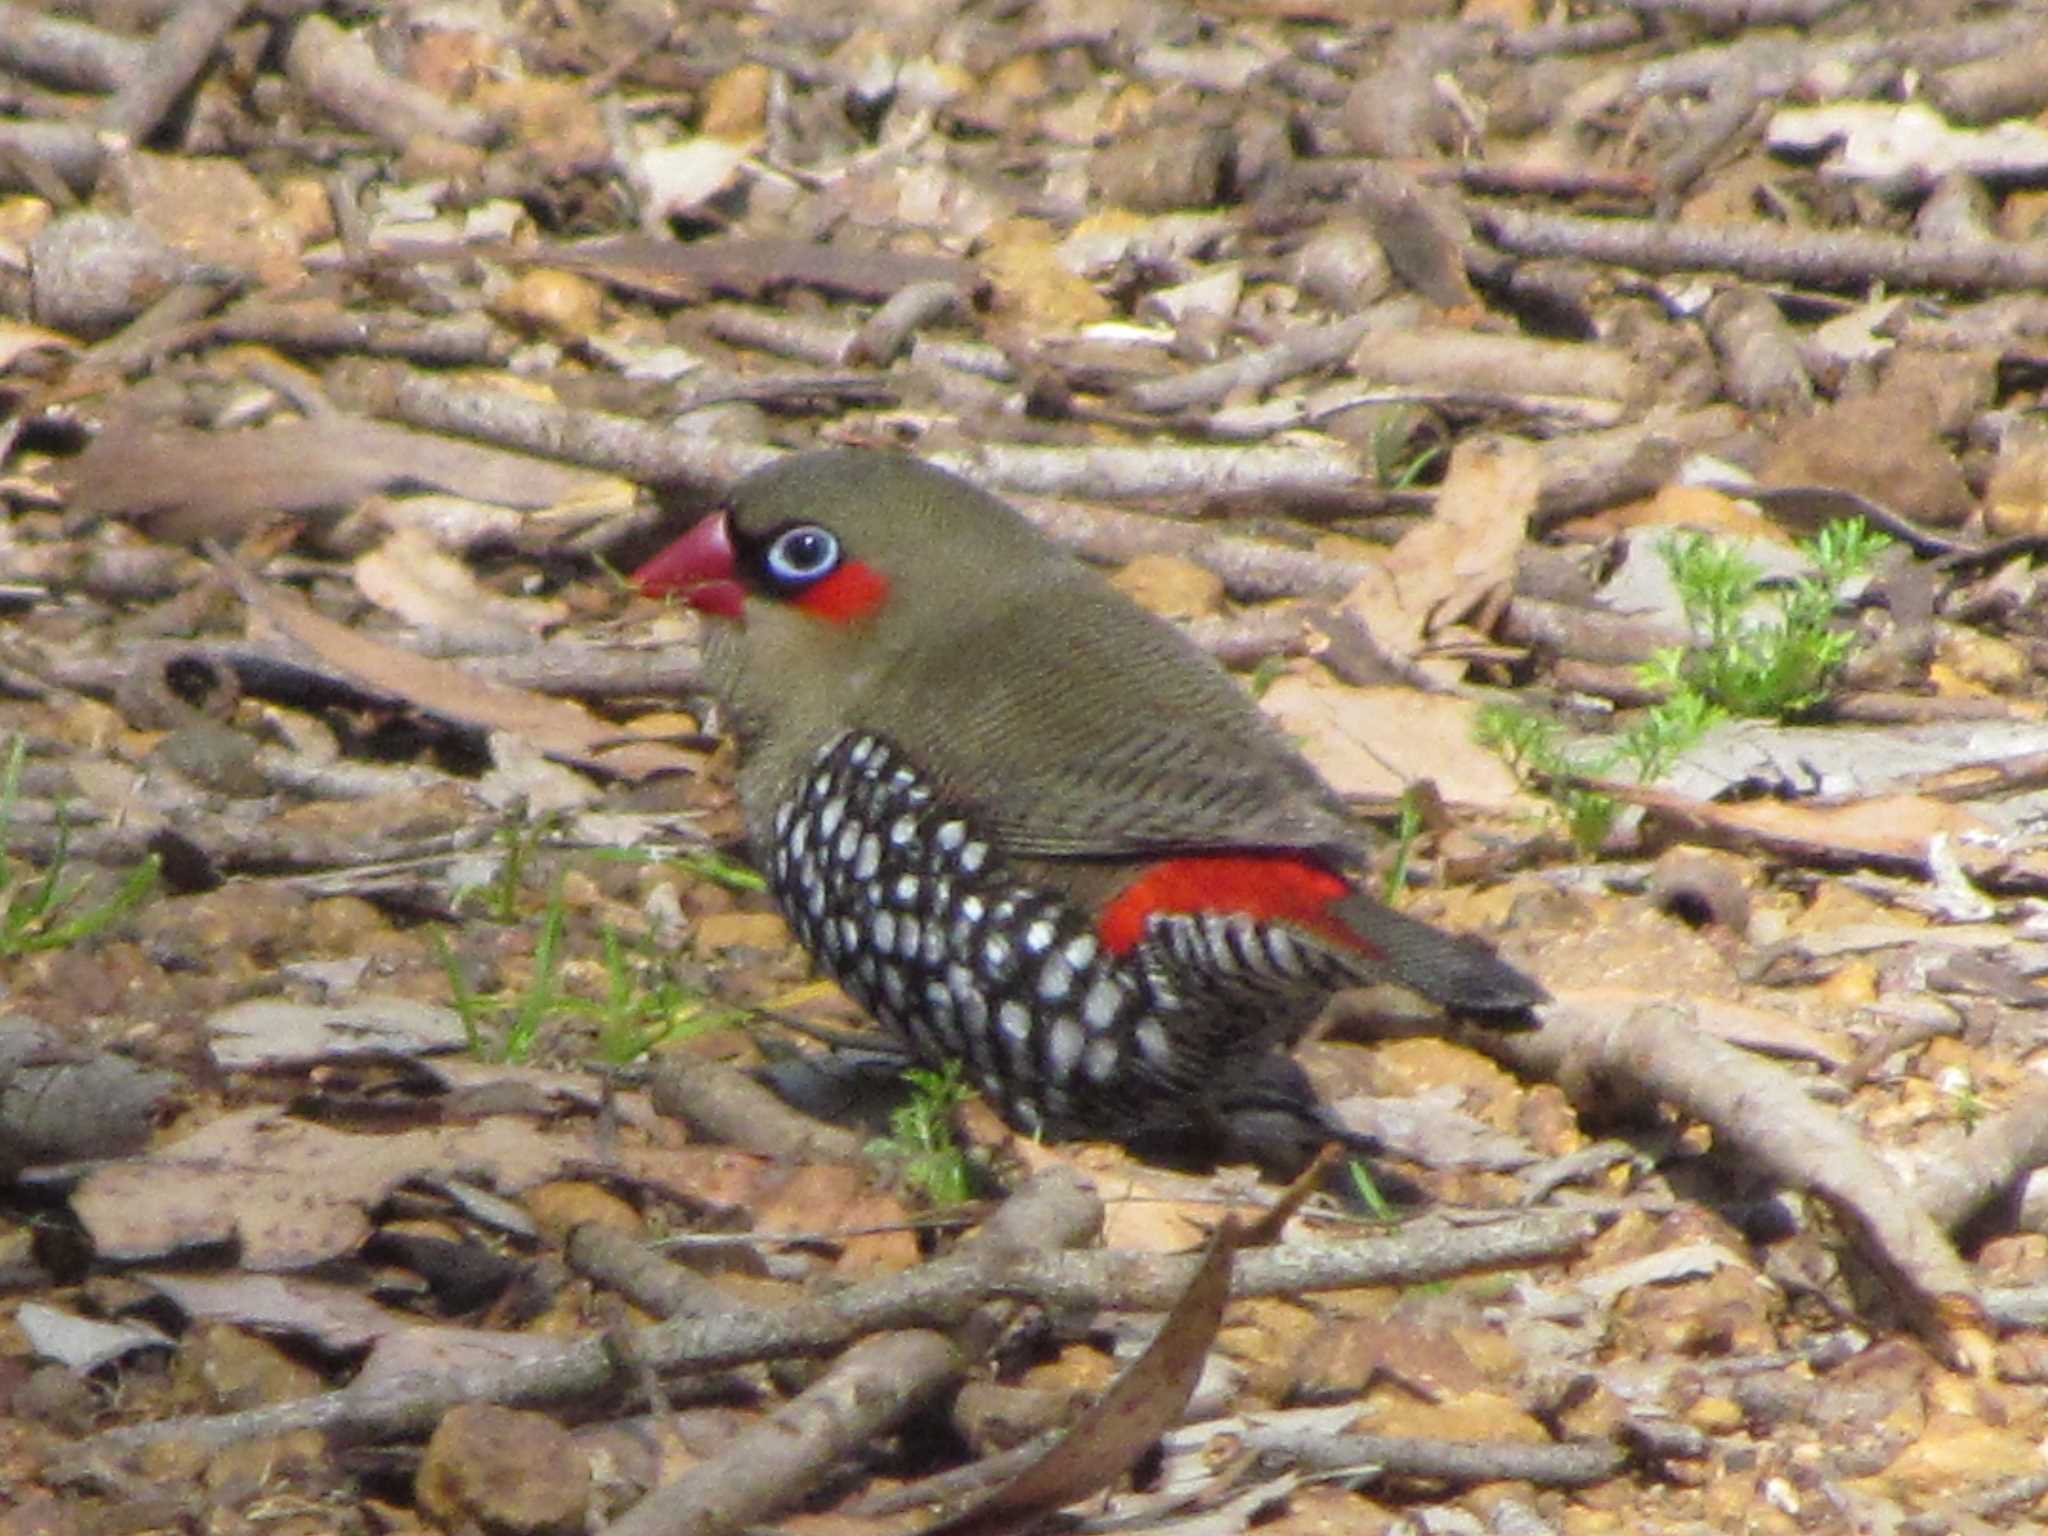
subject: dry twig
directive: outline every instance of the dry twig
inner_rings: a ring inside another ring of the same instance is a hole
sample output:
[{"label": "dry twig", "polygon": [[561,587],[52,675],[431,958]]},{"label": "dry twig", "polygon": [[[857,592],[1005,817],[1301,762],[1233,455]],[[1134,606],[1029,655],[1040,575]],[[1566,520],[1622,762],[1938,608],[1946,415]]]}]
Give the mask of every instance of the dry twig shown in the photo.
[{"label": "dry twig", "polygon": [[724,1536],[795,1506],[830,1476],[845,1469],[870,1444],[960,1375],[966,1366],[958,1349],[943,1334],[907,1329],[866,1339],[849,1348],[817,1382],[764,1420],[741,1431],[719,1455],[692,1468],[648,1496],[607,1527],[607,1536],[658,1536],[685,1531],[697,1536]]},{"label": "dry twig", "polygon": [[[631,1339],[631,1357],[663,1372],[727,1368],[766,1359],[825,1355],[871,1333],[890,1329],[956,1326],[990,1300],[1005,1299],[1053,1307],[1164,1311],[1185,1289],[1198,1257],[1044,1250],[994,1241],[908,1271],[778,1311],[675,1319],[636,1332]],[[454,1368],[430,1380],[354,1388],[247,1412],[169,1420],[104,1433],[80,1445],[73,1464],[80,1472],[163,1440],[181,1440],[207,1449],[310,1429],[372,1439],[426,1432],[450,1406],[485,1401],[539,1406],[582,1398],[612,1385],[618,1356],[602,1339],[585,1339],[547,1357],[488,1367]],[[1242,1255],[1232,1279],[1233,1297],[1424,1282],[1483,1269],[1526,1265],[1561,1256],[1591,1240],[1599,1219],[1581,1213],[1525,1212],[1472,1228],[1422,1221],[1393,1234],[1339,1244],[1260,1249]],[[1050,1191],[1029,1185],[990,1219],[1000,1234],[1005,1213],[1030,1196],[1071,1201],[1072,1182],[1062,1176]],[[1027,1204],[1015,1224],[1036,1231],[1040,1225]]]},{"label": "dry twig", "polygon": [[1939,1335],[1943,1299],[1973,1292],[1975,1282],[1945,1236],[1888,1166],[1841,1116],[1813,1102],[1788,1072],[1699,1031],[1683,1008],[1669,1005],[1606,1011],[1578,1006],[1568,996],[1542,1010],[1543,1028],[1522,1034],[1466,1029],[1464,1041],[1521,1073],[1559,1083],[1578,1103],[1597,1103],[1613,1094],[1637,1103],[1665,1102],[1706,1123],[1774,1179],[1819,1196],[1844,1224],[1858,1247],[1916,1322]]},{"label": "dry twig", "polygon": [[2048,1164],[2048,1086],[2037,1082],[2025,1088],[2004,1111],[1980,1125],[1952,1153],[1925,1167],[1918,1181],[1919,1204],[1937,1224],[1952,1232],[1960,1229],[1988,1205],[2014,1190],[2025,1177]]},{"label": "dry twig", "polygon": [[665,1064],[657,1069],[650,1084],[653,1101],[661,1112],[684,1121],[710,1139],[777,1159],[855,1164],[864,1162],[864,1143],[857,1134],[801,1113],[745,1074],[716,1062],[695,1061],[684,1064]]}]

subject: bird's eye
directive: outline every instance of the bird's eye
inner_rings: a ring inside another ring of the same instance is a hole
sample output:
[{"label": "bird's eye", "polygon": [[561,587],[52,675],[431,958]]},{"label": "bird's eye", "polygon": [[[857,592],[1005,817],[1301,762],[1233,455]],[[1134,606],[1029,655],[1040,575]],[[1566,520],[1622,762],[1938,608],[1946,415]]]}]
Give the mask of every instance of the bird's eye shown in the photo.
[{"label": "bird's eye", "polygon": [[829,573],[839,562],[840,548],[837,538],[826,529],[812,525],[804,525],[789,529],[777,536],[767,550],[764,563],[768,575],[779,584],[795,587],[809,584]]}]

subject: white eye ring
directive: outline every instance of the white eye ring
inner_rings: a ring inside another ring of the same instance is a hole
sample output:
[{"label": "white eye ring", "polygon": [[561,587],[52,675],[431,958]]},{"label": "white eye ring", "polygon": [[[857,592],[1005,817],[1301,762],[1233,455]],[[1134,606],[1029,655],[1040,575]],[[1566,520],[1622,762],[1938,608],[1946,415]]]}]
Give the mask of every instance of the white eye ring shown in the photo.
[{"label": "white eye ring", "polygon": [[768,575],[779,584],[798,586],[813,582],[827,574],[840,562],[840,547],[837,538],[830,531],[815,525],[801,525],[782,532],[768,548],[764,562]]}]

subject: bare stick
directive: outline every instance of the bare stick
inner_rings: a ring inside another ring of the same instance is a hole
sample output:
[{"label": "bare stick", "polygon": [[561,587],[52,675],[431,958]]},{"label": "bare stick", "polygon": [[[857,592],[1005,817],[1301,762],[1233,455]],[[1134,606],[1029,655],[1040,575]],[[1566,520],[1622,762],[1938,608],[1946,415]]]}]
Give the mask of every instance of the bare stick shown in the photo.
[{"label": "bare stick", "polygon": [[2048,1085],[2037,1083],[2024,1090],[2007,1110],[1979,1126],[1950,1156],[1931,1163],[1919,1178],[1919,1204],[1946,1230],[1955,1231],[2033,1171],[2048,1164]]},{"label": "bare stick", "polygon": [[1615,1476],[1627,1462],[1626,1452],[1611,1443],[1550,1444],[1503,1441],[1465,1442],[1415,1437],[1328,1433],[1254,1422],[1242,1432],[1245,1445],[1262,1453],[1283,1455],[1303,1466],[1323,1471],[1372,1467],[1384,1474],[1464,1485],[1505,1480],[1527,1481],[1541,1486],[1566,1487],[1588,1486]]},{"label": "bare stick", "polygon": [[[1062,1253],[1046,1234],[1070,1231],[1093,1201],[1063,1171],[1034,1180],[990,1217],[983,1242],[915,1269],[776,1311],[674,1319],[637,1332],[630,1340],[632,1358],[665,1373],[724,1368],[766,1359],[826,1355],[874,1331],[957,1326],[990,1300],[1003,1298],[1066,1307],[1164,1311],[1185,1289],[1198,1257],[1102,1252]],[[362,1439],[424,1433],[456,1403],[486,1401],[539,1406],[587,1396],[613,1385],[619,1354],[600,1337],[568,1344],[559,1354],[490,1366],[451,1368],[426,1377],[339,1391],[240,1413],[177,1419],[102,1433],[78,1447],[76,1465],[82,1470],[166,1439],[211,1448],[313,1428]],[[1238,1256],[1232,1296],[1273,1295],[1381,1284],[1421,1283],[1475,1270],[1528,1265],[1567,1254],[1591,1239],[1599,1219],[1583,1213],[1524,1212],[1468,1230],[1445,1222],[1420,1222],[1394,1233],[1346,1243],[1253,1250]]]},{"label": "bare stick", "polygon": [[855,1133],[800,1113],[765,1087],[735,1069],[713,1061],[664,1065],[656,1070],[650,1087],[658,1111],[685,1121],[710,1141],[729,1144],[770,1157],[791,1160],[857,1164],[863,1161],[863,1140]]},{"label": "bare stick", "polygon": [[909,1330],[867,1339],[849,1349],[821,1379],[780,1410],[738,1434],[722,1452],[653,1492],[606,1528],[608,1536],[657,1536],[686,1531],[696,1536],[722,1536],[787,1510],[966,1369],[961,1353],[948,1338],[933,1331]]},{"label": "bare stick", "polygon": [[1812,1191],[1834,1211],[1864,1255],[1917,1322],[1938,1337],[1940,1298],[1973,1292],[1975,1283],[1949,1241],[1892,1170],[1845,1119],[1811,1099],[1789,1072],[1706,1034],[1678,1006],[1601,1007],[1564,998],[1541,1010],[1543,1028],[1519,1034],[1467,1028],[1462,1040],[1520,1073],[1557,1082],[1581,1102],[1614,1091],[1639,1101],[1664,1101],[1714,1128],[1716,1138],[1739,1144],[1751,1163],[1791,1187]]},{"label": "bare stick", "polygon": [[238,22],[250,0],[189,0],[172,13],[156,33],[142,67],[130,76],[99,113],[100,126],[138,142],[148,137],[163,120],[181,95],[190,87],[230,29]]},{"label": "bare stick", "polygon": [[2048,241],[1941,242],[1849,231],[1788,230],[1752,224],[1719,226],[1696,223],[1603,219],[1494,207],[1474,207],[1475,223],[1498,247],[1523,257],[1568,257],[1609,262],[1648,272],[1725,271],[1754,279],[1826,287],[1863,287],[1875,281],[1901,288],[2029,290],[2048,286]]}]

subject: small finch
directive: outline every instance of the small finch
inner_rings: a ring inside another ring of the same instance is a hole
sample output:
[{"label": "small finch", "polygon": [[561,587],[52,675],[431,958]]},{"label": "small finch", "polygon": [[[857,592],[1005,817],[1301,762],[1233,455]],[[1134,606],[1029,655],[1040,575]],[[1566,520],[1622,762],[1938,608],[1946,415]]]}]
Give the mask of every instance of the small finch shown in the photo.
[{"label": "small finch", "polygon": [[1336,1132],[1286,1052],[1335,990],[1392,980],[1454,1011],[1521,1028],[1546,993],[1477,939],[1446,934],[1373,898],[1355,825],[1331,790],[1270,725],[1241,686],[1175,631],[1042,536],[1015,510],[958,478],[900,454],[831,450],[793,457],[739,481],[726,504],[634,574],[643,594],[680,596],[708,615],[707,676],[739,742],[738,787],[752,849],[796,935],[826,972],[925,1063],[955,1061],[1010,1124],[1026,1133],[1270,1159],[1277,1143],[1310,1146]]}]

